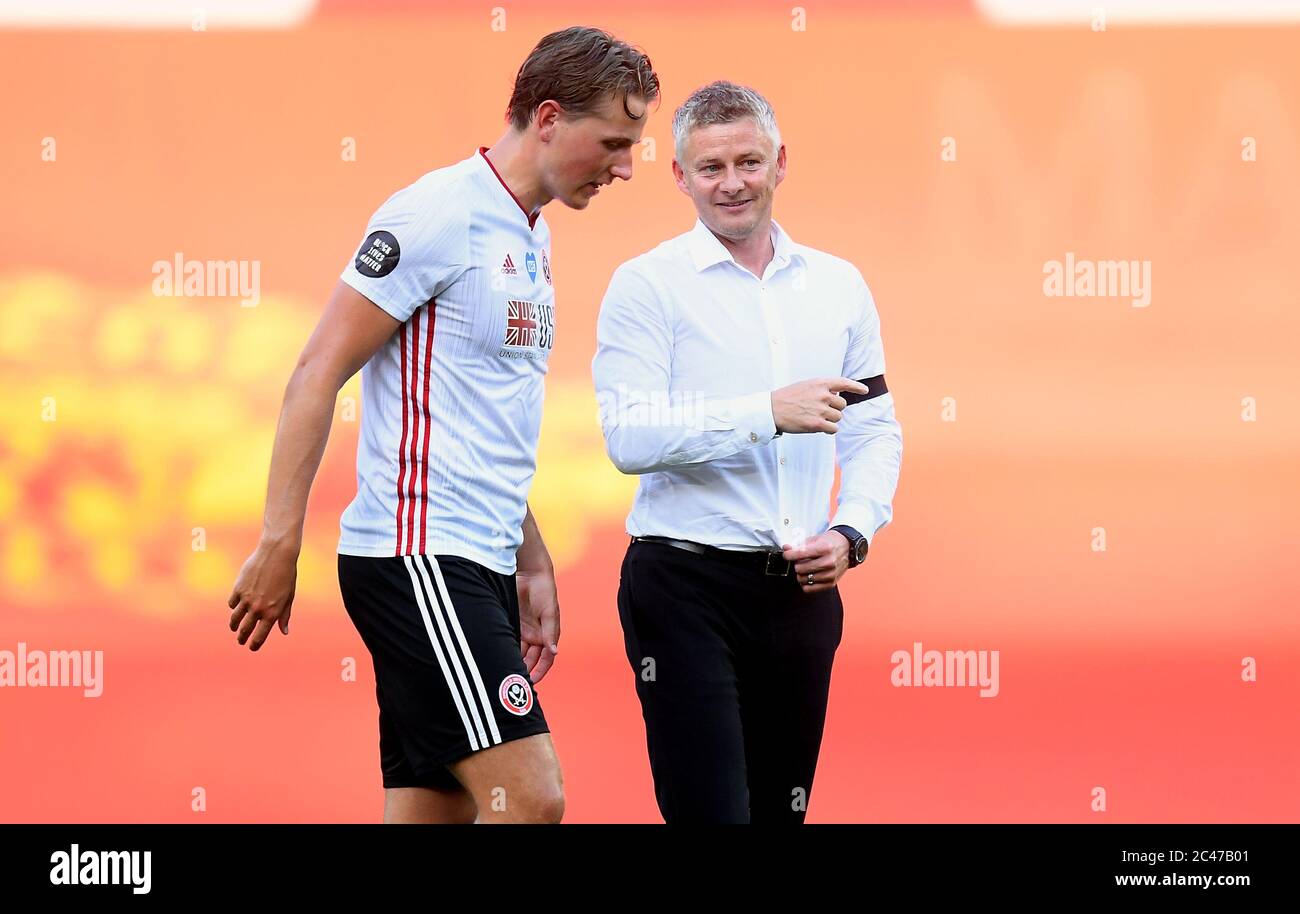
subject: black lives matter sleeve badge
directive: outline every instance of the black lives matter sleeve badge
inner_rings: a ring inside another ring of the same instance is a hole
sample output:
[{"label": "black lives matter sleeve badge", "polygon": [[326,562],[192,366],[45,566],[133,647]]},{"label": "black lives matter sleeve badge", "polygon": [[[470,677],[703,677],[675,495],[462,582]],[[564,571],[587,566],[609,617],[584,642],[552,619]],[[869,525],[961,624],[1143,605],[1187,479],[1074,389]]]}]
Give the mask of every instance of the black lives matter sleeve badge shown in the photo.
[{"label": "black lives matter sleeve badge", "polygon": [[382,277],[391,273],[400,260],[400,247],[394,235],[387,231],[380,230],[371,233],[365,240],[356,257],[355,268],[362,275],[370,277]]}]

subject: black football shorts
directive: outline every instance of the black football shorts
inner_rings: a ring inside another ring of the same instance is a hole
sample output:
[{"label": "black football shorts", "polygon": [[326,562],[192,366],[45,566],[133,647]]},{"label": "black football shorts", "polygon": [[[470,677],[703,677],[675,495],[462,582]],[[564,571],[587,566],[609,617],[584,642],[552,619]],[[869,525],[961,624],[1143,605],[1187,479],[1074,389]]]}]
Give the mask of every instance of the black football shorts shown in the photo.
[{"label": "black football shorts", "polygon": [[384,788],[425,787],[452,789],[459,785],[446,766],[471,754],[508,741],[549,731],[520,652],[519,607],[514,575],[503,575],[462,557],[423,555],[364,557],[340,554],[337,561],[343,604],[372,656],[379,709],[380,756]]}]

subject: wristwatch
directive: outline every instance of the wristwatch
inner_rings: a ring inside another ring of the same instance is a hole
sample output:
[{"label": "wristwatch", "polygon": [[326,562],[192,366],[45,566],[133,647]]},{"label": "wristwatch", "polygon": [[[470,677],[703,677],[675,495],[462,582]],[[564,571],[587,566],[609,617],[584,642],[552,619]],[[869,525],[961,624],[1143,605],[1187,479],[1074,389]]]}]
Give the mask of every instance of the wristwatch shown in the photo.
[{"label": "wristwatch", "polygon": [[850,549],[849,556],[849,568],[855,567],[864,561],[868,553],[868,543],[867,538],[859,533],[856,529],[846,525],[839,525],[829,528],[842,534],[849,542]]}]

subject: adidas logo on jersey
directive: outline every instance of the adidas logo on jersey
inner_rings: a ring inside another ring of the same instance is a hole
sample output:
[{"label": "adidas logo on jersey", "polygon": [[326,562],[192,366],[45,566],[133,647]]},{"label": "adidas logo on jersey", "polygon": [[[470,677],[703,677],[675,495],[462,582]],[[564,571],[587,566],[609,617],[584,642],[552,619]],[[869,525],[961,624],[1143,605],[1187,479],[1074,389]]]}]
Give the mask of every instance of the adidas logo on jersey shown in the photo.
[{"label": "adidas logo on jersey", "polygon": [[500,273],[503,275],[517,275],[517,270],[512,260],[511,256],[508,252],[500,269]]}]

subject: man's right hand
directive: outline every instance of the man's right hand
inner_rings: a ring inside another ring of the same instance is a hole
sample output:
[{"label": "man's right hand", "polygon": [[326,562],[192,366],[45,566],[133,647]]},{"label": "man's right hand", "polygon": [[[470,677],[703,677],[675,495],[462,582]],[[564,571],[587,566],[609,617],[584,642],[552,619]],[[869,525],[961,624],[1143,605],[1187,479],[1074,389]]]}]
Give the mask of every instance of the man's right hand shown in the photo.
[{"label": "man's right hand", "polygon": [[834,434],[847,404],[838,394],[842,391],[864,394],[870,392],[866,386],[854,380],[840,377],[805,380],[774,391],[771,395],[774,420],[778,430],[787,433],[823,433]]},{"label": "man's right hand", "polygon": [[296,582],[297,549],[263,540],[243,565],[227,604],[233,611],[230,618],[230,630],[238,632],[238,644],[243,645],[247,643],[252,651],[258,651],[278,621],[282,634],[287,635]]},{"label": "man's right hand", "polygon": [[277,623],[286,636],[296,581],[296,567],[310,488],[326,446],[339,390],[400,327],[400,322],[340,279],[288,382],[273,445],[261,539],[255,551],[243,565],[227,604],[232,611],[230,629],[239,633],[238,642],[257,652]]}]

